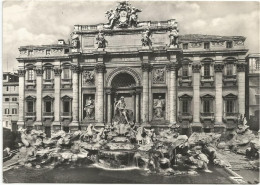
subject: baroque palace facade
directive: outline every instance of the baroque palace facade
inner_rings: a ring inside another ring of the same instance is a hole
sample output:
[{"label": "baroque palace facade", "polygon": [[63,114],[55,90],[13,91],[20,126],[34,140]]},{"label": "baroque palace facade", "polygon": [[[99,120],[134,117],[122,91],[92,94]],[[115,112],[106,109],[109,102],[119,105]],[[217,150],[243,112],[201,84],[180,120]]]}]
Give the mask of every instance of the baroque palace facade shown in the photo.
[{"label": "baroque palace facade", "polygon": [[61,38],[57,44],[36,46],[20,46],[19,66],[19,116],[18,127],[25,127],[43,129],[49,134],[53,131],[62,129],[66,131],[74,131],[80,129],[86,129],[87,125],[92,124],[102,126],[114,122],[115,106],[119,100],[124,99],[126,109],[130,111],[134,122],[149,127],[163,127],[178,123],[184,133],[195,131],[215,132],[234,128],[238,121],[245,113],[245,56],[248,50],[244,46],[245,37],[239,36],[221,36],[190,34],[186,35],[179,35],[177,22],[173,19],[165,21],[137,21],[137,14],[142,11],[137,9],[126,2],[120,2],[115,10],[106,11],[109,24],[87,25],[75,25],[71,37],[70,43],[66,43]]}]

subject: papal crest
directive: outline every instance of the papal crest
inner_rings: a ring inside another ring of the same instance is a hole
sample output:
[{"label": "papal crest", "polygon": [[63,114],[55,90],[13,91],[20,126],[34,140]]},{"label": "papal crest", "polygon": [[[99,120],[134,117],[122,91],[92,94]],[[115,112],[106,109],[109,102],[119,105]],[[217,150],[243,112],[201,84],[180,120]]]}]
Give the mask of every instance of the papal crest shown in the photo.
[{"label": "papal crest", "polygon": [[127,21],[127,13],[128,15],[127,11],[121,11],[119,14],[120,18],[119,19],[120,24],[125,24]]}]

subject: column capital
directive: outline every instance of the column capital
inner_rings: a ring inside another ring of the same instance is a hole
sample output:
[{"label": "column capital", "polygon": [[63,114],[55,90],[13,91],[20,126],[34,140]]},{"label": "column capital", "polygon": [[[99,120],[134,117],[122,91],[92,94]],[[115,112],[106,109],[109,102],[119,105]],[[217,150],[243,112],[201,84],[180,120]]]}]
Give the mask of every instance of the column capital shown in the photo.
[{"label": "column capital", "polygon": [[144,72],[148,72],[152,71],[153,66],[151,64],[147,63],[142,63],[141,68],[142,66],[142,71]]},{"label": "column capital", "polygon": [[95,67],[95,71],[98,73],[105,73],[106,69],[105,65],[103,64],[97,64]]},{"label": "column capital", "polygon": [[78,65],[71,65],[71,69],[73,72],[74,73],[80,73],[80,66]]},{"label": "column capital", "polygon": [[202,64],[197,64],[199,63],[195,64],[192,64],[192,69],[193,73],[200,73],[201,65]]},{"label": "column capital", "polygon": [[111,88],[108,88],[104,91],[106,91],[106,94],[111,95],[113,93]]},{"label": "column capital", "polygon": [[35,70],[36,72],[37,77],[38,76],[42,76],[44,70],[41,68],[36,68]]},{"label": "column capital", "polygon": [[18,72],[18,76],[20,77],[24,77],[26,72],[27,71],[23,69],[19,69]]},{"label": "column capital", "polygon": [[178,64],[176,63],[170,63],[166,65],[166,69],[169,71],[176,71],[177,67],[178,69]]},{"label": "column capital", "polygon": [[58,68],[54,68],[54,72],[55,76],[60,76],[62,71],[62,69]]},{"label": "column capital", "polygon": [[224,67],[225,66],[221,63],[216,63],[215,62],[214,67],[215,72],[222,72]]},{"label": "column capital", "polygon": [[246,67],[246,63],[237,63],[237,72],[245,72]]}]

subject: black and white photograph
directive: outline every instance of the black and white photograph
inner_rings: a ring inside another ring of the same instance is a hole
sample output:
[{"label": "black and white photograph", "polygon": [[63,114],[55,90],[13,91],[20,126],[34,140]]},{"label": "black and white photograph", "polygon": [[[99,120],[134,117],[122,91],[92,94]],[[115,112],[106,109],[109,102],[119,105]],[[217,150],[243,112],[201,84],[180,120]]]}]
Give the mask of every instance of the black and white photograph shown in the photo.
[{"label": "black and white photograph", "polygon": [[259,128],[260,92],[260,1],[142,1],[49,0],[2,0],[2,76],[2,118],[2,183],[96,184],[259,184],[259,166],[260,132]]}]

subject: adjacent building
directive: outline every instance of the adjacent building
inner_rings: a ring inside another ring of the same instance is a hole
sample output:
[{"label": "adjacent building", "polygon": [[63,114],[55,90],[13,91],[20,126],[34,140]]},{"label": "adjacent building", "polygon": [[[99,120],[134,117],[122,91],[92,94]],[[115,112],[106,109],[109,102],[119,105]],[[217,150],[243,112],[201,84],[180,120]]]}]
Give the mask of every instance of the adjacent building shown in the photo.
[{"label": "adjacent building", "polygon": [[260,54],[248,54],[246,58],[247,64],[248,62],[248,67],[246,73],[246,113],[247,121],[248,121],[251,128],[255,130],[259,130],[259,112],[260,106],[259,102],[260,98],[260,60]]},{"label": "adjacent building", "polygon": [[194,131],[217,132],[225,130],[232,130],[237,124],[239,118],[245,114],[245,82],[246,56],[247,50],[244,45],[245,37],[241,36],[222,36],[193,34],[179,35],[178,25],[177,21],[173,19],[165,21],[137,21],[137,11],[126,2],[120,2],[114,11],[107,11],[109,24],[85,25],[75,25],[71,37],[71,43],[66,43],[61,38],[56,45],[24,46],[19,47],[20,55],[17,59],[19,63],[19,126],[31,128],[44,129],[47,134],[57,130],[73,131],[79,129],[86,129],[87,125],[92,124],[99,126],[114,123],[115,105],[122,97],[125,101],[126,107],[130,111],[135,123],[150,127],[159,128],[178,123],[184,134]]},{"label": "adjacent building", "polygon": [[2,106],[3,116],[3,127],[6,128],[13,130],[11,131],[16,131],[17,127],[18,115],[18,99],[19,97],[18,93],[19,89],[19,78],[17,73],[4,72],[3,75],[3,102]]}]

